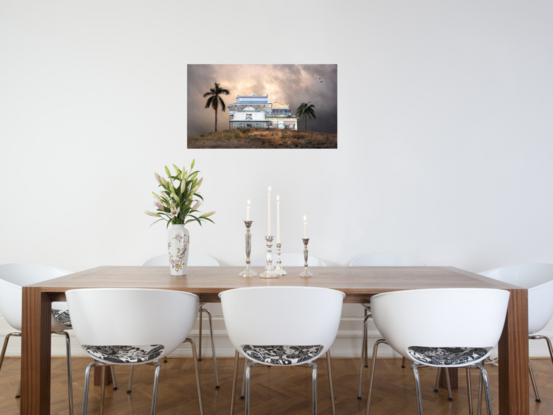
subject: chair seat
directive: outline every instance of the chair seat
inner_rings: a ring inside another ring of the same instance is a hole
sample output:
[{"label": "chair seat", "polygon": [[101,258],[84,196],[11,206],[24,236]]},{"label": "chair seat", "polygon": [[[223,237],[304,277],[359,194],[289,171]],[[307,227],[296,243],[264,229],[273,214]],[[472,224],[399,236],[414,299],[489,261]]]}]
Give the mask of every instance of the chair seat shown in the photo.
[{"label": "chair seat", "polygon": [[242,348],[243,352],[252,360],[262,363],[266,363],[274,365],[293,365],[312,360],[322,353],[323,347],[318,345],[312,346],[298,346],[276,345],[265,346],[251,345],[244,345]]},{"label": "chair seat", "polygon": [[470,363],[476,362],[483,359],[488,354],[488,350],[483,348],[463,348],[465,347],[452,348],[444,347],[446,348],[423,347],[414,346],[407,349],[409,356],[416,361],[425,364],[440,366],[460,365]]},{"label": "chair seat", "polygon": [[127,346],[123,345],[119,346],[98,346],[82,345],[83,349],[92,357],[101,361],[119,364],[128,364],[145,363],[153,361],[160,357],[164,349],[164,345],[136,346]]},{"label": "chair seat", "polygon": [[52,314],[56,321],[63,326],[67,328],[72,329],[71,321],[70,317],[69,312],[68,310],[64,310],[52,309]]}]

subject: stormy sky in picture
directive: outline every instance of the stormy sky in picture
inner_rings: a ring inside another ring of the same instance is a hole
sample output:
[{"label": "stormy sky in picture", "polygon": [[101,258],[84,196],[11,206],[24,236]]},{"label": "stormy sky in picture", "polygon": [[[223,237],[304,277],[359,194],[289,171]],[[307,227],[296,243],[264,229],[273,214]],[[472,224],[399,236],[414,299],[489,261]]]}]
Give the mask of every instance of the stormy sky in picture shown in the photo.
[{"label": "stormy sky in picture", "polygon": [[[333,134],[337,134],[337,65],[243,65],[239,64],[209,65],[188,65],[188,87],[187,116],[188,136],[192,136],[214,131],[214,110],[205,108],[207,98],[202,97],[217,82],[224,88],[229,90],[231,94],[222,96],[226,105],[236,102],[236,95],[269,95],[269,102],[277,102],[283,104],[289,104],[294,116],[300,103],[309,102],[315,105],[317,120],[307,120],[307,130]],[[228,129],[228,108],[224,113],[219,108],[218,117],[218,131]],[[298,119],[298,130],[305,130],[304,119]]]}]

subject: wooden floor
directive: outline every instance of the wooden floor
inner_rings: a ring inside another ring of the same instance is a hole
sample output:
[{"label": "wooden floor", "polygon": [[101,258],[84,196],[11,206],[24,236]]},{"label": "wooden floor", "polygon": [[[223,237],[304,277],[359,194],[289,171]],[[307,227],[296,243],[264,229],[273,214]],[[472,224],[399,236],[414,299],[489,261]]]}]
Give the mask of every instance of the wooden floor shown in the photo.
[{"label": "wooden floor", "polygon": [[[311,414],[311,394],[310,369],[306,367],[283,368],[275,367],[253,367],[252,372],[252,390],[251,411],[252,415],[276,415]],[[371,414],[417,414],[413,375],[410,368],[401,369],[399,359],[380,359],[377,364]],[[157,410],[157,414],[199,414],[199,410],[192,359],[170,358],[161,371]],[[104,414],[149,414],[152,394],[153,376],[153,366],[138,366],[135,370],[132,395],[126,394],[129,369],[122,367],[115,368],[119,389],[115,391],[107,388]],[[368,375],[365,371],[363,401],[357,400],[358,359],[344,358],[333,358],[332,365],[337,414],[354,415],[364,414]],[[200,364],[201,378],[205,415],[229,414],[232,380],[233,358],[218,358],[220,389],[215,390],[212,360],[205,358]],[[425,415],[448,414],[468,414],[465,371],[461,371],[459,377],[459,389],[453,391],[454,401],[448,401],[446,391],[433,392],[436,371],[430,368],[420,370]],[[20,378],[20,359],[7,358],[0,372],[0,415],[19,415],[19,399],[14,398]],[[533,359],[533,366],[542,399],[542,403],[535,403],[531,390],[531,414],[553,414],[553,366],[549,359]],[[53,358],[52,363],[52,414],[68,415],[67,386],[65,358]],[[85,358],[73,358],[73,368],[75,415],[81,414],[85,366],[91,361]],[[319,414],[331,414],[326,361],[322,359],[317,362],[319,366],[318,381],[318,396]],[[494,413],[498,415],[497,366],[485,365],[490,373]],[[88,414],[99,414],[99,387],[90,387]],[[474,398],[476,403],[478,374],[473,370],[472,381]],[[242,414],[244,410],[244,401],[238,398],[235,413]],[[240,364],[239,383],[242,377],[243,364]]]}]

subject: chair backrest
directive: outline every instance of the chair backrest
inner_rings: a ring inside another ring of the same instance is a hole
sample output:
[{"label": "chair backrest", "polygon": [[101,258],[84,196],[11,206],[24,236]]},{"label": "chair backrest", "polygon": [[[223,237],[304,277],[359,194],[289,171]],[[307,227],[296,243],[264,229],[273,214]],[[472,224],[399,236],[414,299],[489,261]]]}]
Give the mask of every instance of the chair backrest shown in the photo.
[{"label": "chair backrest", "polygon": [[356,258],[350,262],[350,266],[427,266],[427,264],[421,261],[414,259],[410,257],[392,254],[367,254]]},{"label": "chair backrest", "polygon": [[148,289],[81,289],[67,291],[66,296],[69,307],[73,329],[80,344],[88,346],[130,346],[163,345],[164,349],[160,359],[175,350],[187,338],[198,316],[199,297],[193,294],[179,291]]},{"label": "chair backrest", "polygon": [[[0,264],[0,311],[8,323],[17,330],[21,330],[22,324],[22,287],[38,283],[70,274],[73,272],[44,265],[20,263]],[[63,330],[63,327],[52,317],[52,330]]]},{"label": "chair backrest", "polygon": [[[304,258],[303,254],[295,253],[281,253],[281,260],[283,268],[287,267],[298,266],[304,266]],[[308,266],[327,266],[322,260],[312,256],[308,256]],[[266,266],[266,256],[265,256],[254,259],[251,264],[253,266]],[[276,263],[276,256],[273,252],[273,267]]]},{"label": "chair backrest", "polygon": [[323,346],[322,354],[326,352],[334,342],[339,326],[343,301],[345,294],[339,291],[325,288],[305,287],[271,286],[273,287],[256,287],[235,289],[226,291],[219,294],[221,301],[227,332],[234,347],[242,353],[241,347],[245,345],[265,346],[269,345],[306,346]]},{"label": "chair backrest", "polygon": [[[190,252],[188,259],[188,266],[220,266],[219,262],[214,258],[208,255],[194,252]],[[157,256],[150,259],[143,264],[143,266],[169,266],[169,254],[163,254],[158,256]]]},{"label": "chair backrest", "polygon": [[482,275],[497,280],[528,289],[529,334],[533,334],[541,330],[546,326],[553,316],[553,264],[541,263],[529,263],[527,264],[520,264],[502,267],[490,270],[480,273]]},{"label": "chair backrest", "polygon": [[376,327],[392,348],[406,358],[410,358],[407,352],[407,347],[475,347],[488,349],[488,354],[496,347],[504,326],[510,293],[506,290],[458,288],[460,289],[432,289],[399,291],[376,295],[371,298],[371,310]]}]

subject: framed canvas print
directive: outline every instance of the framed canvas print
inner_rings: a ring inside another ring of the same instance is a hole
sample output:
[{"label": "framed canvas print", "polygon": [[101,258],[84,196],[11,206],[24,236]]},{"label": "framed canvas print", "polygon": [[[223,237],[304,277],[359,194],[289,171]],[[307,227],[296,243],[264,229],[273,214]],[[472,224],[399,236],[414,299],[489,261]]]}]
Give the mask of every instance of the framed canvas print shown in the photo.
[{"label": "framed canvas print", "polygon": [[188,66],[187,126],[188,132],[187,147],[197,149],[241,148],[333,149],[337,149],[337,65],[269,65],[196,64]]}]

